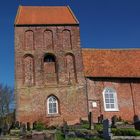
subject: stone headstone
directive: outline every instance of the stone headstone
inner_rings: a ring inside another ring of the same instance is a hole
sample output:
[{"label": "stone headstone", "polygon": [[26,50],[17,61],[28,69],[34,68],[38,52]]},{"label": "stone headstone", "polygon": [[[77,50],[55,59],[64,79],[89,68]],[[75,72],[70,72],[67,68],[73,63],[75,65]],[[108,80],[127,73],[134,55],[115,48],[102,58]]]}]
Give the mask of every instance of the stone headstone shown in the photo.
[{"label": "stone headstone", "polygon": [[115,114],[111,119],[112,124],[111,124],[113,128],[116,128],[117,118],[117,116]]},{"label": "stone headstone", "polygon": [[133,119],[134,123],[138,121],[140,121],[139,118],[139,116],[138,115],[134,115]]},{"label": "stone headstone", "polygon": [[33,130],[37,128],[36,127],[37,122],[35,122],[37,121],[33,122]]},{"label": "stone headstone", "polygon": [[102,113],[100,117],[101,117],[101,123],[103,123],[104,117]]},{"label": "stone headstone", "polygon": [[134,126],[136,130],[140,130],[140,120],[138,115],[134,115],[133,119],[134,123]]},{"label": "stone headstone", "polygon": [[92,130],[94,129],[93,121],[93,117],[92,112],[89,112],[89,129]]},{"label": "stone headstone", "polygon": [[46,134],[44,138],[44,140],[56,140],[55,133],[51,133],[48,135]]},{"label": "stone headstone", "polygon": [[121,116],[119,116],[118,121],[121,122],[122,120]]},{"label": "stone headstone", "polygon": [[[32,136],[32,140],[44,140],[45,137],[44,134],[35,134]],[[49,140],[48,138],[47,140]]]},{"label": "stone headstone", "polygon": [[3,131],[2,129],[3,133],[3,135],[6,135],[7,134],[9,130],[8,125],[6,122],[3,127]]},{"label": "stone headstone", "polygon": [[27,131],[30,131],[31,130],[30,125],[29,121],[28,123],[27,121]]},{"label": "stone headstone", "polygon": [[64,133],[65,137],[66,138],[69,131],[68,129],[69,129],[68,125],[66,121],[63,121],[63,125],[62,132]]},{"label": "stone headstone", "polygon": [[111,140],[111,131],[110,124],[108,119],[107,119],[103,121],[103,138],[106,140]]},{"label": "stone headstone", "polygon": [[20,127],[22,127],[22,122],[20,122]]},{"label": "stone headstone", "polygon": [[13,121],[10,127],[10,130],[15,128],[15,123]]},{"label": "stone headstone", "polygon": [[64,138],[76,138],[76,136],[75,132],[68,132],[66,137]]},{"label": "stone headstone", "polygon": [[104,118],[102,113],[98,118],[98,123],[101,123],[102,125]]},{"label": "stone headstone", "polygon": [[26,133],[26,138],[27,140],[30,139],[32,140],[32,133],[28,133],[27,135]]},{"label": "stone headstone", "polygon": [[20,129],[20,125],[19,121],[16,121],[15,124],[15,128]]},{"label": "stone headstone", "polygon": [[2,128],[0,128],[0,137],[2,133]]},{"label": "stone headstone", "polygon": [[27,125],[23,124],[22,125],[20,128],[20,135],[24,137],[26,134],[26,126]]}]

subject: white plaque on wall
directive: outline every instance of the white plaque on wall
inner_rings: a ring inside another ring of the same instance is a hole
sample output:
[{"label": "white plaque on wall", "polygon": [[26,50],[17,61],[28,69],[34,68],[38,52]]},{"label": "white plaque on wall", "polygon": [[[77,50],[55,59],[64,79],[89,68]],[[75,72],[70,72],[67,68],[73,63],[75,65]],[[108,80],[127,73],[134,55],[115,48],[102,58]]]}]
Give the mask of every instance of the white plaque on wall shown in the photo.
[{"label": "white plaque on wall", "polygon": [[92,107],[94,108],[97,107],[97,104],[94,100],[92,103]]}]

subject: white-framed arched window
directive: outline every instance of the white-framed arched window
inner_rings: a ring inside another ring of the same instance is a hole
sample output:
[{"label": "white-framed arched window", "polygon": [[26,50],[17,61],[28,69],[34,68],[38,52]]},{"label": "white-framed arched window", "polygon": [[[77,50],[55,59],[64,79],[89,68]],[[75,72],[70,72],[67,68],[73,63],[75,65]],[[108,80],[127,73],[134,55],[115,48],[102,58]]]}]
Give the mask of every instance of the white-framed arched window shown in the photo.
[{"label": "white-framed arched window", "polygon": [[58,101],[56,97],[54,96],[49,96],[47,100],[47,110],[48,114],[51,114],[49,115],[54,114],[58,114]]},{"label": "white-framed arched window", "polygon": [[103,94],[104,106],[105,111],[119,111],[118,108],[117,94],[115,89],[113,88],[107,87],[103,90]]}]

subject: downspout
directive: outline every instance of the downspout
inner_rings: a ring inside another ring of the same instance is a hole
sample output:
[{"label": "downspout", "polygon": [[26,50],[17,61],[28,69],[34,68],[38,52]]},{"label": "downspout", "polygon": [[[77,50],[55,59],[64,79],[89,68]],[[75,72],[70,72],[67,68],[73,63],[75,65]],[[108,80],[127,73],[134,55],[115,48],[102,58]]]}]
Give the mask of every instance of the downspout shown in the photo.
[{"label": "downspout", "polygon": [[[86,92],[86,99],[87,99],[87,118],[89,113],[89,104],[88,104],[88,86],[87,86],[87,79],[84,72],[83,54],[82,54],[82,49],[79,50],[81,51],[81,56],[82,56],[82,66],[83,66],[83,73],[84,73],[85,82],[86,82],[86,84],[85,84],[85,90],[86,90],[85,92]],[[80,33],[80,30],[79,30],[79,33]],[[80,37],[80,36],[79,37]],[[79,38],[80,39],[80,38]]]},{"label": "downspout", "polygon": [[87,116],[89,113],[89,109],[88,96],[88,89],[87,82],[87,78],[85,78],[86,84],[86,91],[87,103]]},{"label": "downspout", "polygon": [[133,90],[131,80],[130,82],[130,86],[132,98],[133,107],[134,113],[134,115],[136,115],[135,102],[135,100]]}]

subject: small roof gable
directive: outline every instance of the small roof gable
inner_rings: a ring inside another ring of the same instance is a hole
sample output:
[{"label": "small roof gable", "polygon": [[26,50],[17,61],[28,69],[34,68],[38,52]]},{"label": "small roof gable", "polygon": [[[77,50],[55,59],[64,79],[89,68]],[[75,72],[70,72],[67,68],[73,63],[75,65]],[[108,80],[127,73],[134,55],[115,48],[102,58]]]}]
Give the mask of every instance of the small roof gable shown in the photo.
[{"label": "small roof gable", "polygon": [[15,25],[36,25],[53,24],[78,24],[78,21],[71,10],[68,6],[19,6],[15,21]]},{"label": "small roof gable", "polygon": [[115,77],[140,78],[140,49],[128,49],[124,50],[118,49],[104,49],[106,50],[98,49],[82,49],[83,60],[84,68],[84,72],[86,77]]}]

